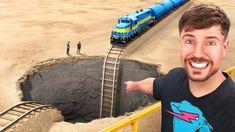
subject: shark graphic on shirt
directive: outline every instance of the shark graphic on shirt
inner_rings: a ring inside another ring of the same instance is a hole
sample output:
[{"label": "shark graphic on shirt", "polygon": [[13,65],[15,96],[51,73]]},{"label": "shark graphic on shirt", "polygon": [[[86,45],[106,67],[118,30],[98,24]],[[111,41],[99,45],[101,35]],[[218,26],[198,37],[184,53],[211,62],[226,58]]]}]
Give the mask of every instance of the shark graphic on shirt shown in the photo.
[{"label": "shark graphic on shirt", "polygon": [[183,101],[179,103],[175,102],[171,102],[171,107],[172,111],[166,111],[169,113],[174,116],[173,119],[173,128],[174,132],[183,132],[181,131],[190,132],[211,132],[212,128],[213,129],[211,125],[208,122],[199,108],[194,106],[190,103],[187,101]]}]

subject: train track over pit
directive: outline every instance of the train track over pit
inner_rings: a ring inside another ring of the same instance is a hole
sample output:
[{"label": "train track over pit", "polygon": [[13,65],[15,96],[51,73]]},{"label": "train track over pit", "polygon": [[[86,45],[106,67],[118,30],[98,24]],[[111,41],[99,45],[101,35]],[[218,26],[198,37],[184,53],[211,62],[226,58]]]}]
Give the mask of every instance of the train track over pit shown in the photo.
[{"label": "train track over pit", "polygon": [[102,76],[101,96],[100,107],[100,118],[109,117],[111,117],[115,115],[116,109],[115,111],[116,107],[117,99],[116,101],[117,93],[117,89],[118,73],[120,61],[120,58],[122,54],[124,51],[124,47],[122,47],[114,45],[110,45],[110,46],[104,59],[103,69]]},{"label": "train track over pit", "polygon": [[14,130],[14,129],[18,123],[20,123],[23,119],[28,118],[33,118],[31,117],[37,113],[39,113],[44,110],[50,109],[54,109],[55,107],[51,105],[43,105],[37,102],[33,101],[28,101],[26,102],[22,102],[11,107],[0,113],[0,132],[4,131],[9,130],[9,129]]}]

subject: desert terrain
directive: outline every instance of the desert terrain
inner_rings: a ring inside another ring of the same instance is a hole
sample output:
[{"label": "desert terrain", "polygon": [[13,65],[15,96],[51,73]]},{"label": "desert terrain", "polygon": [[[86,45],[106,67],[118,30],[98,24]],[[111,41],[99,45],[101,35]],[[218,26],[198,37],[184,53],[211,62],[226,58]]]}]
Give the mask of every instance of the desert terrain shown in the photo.
[{"label": "desert terrain", "polygon": [[[91,56],[104,56],[110,44],[109,41],[111,30],[114,28],[118,18],[141,8],[146,8],[160,1],[146,0],[109,0],[107,1],[101,0],[34,0],[30,1],[26,0],[17,1],[1,0],[0,5],[0,17],[1,21],[0,26],[1,31],[0,36],[0,112],[15,104],[20,102],[23,94],[17,85],[18,80],[29,70],[34,66],[43,61],[54,59],[72,57],[76,57],[76,45],[79,40],[82,45],[81,51],[82,55]],[[204,0],[191,0],[190,2],[163,20],[144,35],[126,48],[123,58],[135,60],[162,66],[160,72],[165,73],[172,68],[180,65],[178,58],[178,34],[177,23],[183,11],[188,9],[192,5],[201,3]],[[235,14],[235,1],[209,0],[205,2],[214,3],[222,7],[229,17],[231,22],[231,27],[229,36],[230,42],[230,48],[226,57],[221,68],[224,70],[235,65],[234,53],[235,51],[235,17],[232,15]],[[75,131],[79,128],[91,127],[96,126],[96,130],[103,128],[98,126],[106,123],[111,124],[125,117],[120,117],[116,119],[110,119],[96,120],[93,122],[85,124],[72,124],[61,121],[54,124],[50,131]],[[71,41],[71,56],[66,56],[66,45],[67,41]]]}]

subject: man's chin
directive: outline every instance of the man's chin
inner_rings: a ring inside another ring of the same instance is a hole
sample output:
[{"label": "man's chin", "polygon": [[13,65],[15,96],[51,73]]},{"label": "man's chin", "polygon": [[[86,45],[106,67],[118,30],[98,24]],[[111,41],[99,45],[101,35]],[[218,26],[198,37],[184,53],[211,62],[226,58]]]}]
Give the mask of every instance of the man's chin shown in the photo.
[{"label": "man's chin", "polygon": [[205,82],[206,81],[214,75],[218,70],[217,68],[216,70],[212,70],[200,72],[190,71],[186,71],[189,79],[192,81],[197,82]]},{"label": "man's chin", "polygon": [[188,77],[190,78],[188,79],[194,82],[204,82],[208,80],[210,78],[208,76],[204,77],[197,77],[189,75]]}]

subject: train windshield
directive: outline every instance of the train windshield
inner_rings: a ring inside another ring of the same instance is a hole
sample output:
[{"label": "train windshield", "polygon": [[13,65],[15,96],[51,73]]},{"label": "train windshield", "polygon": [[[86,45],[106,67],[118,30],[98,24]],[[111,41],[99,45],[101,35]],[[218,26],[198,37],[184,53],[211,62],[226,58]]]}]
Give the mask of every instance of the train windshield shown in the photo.
[{"label": "train windshield", "polygon": [[[130,23],[130,20],[121,20],[121,23]],[[119,22],[120,24],[120,21]]]}]

